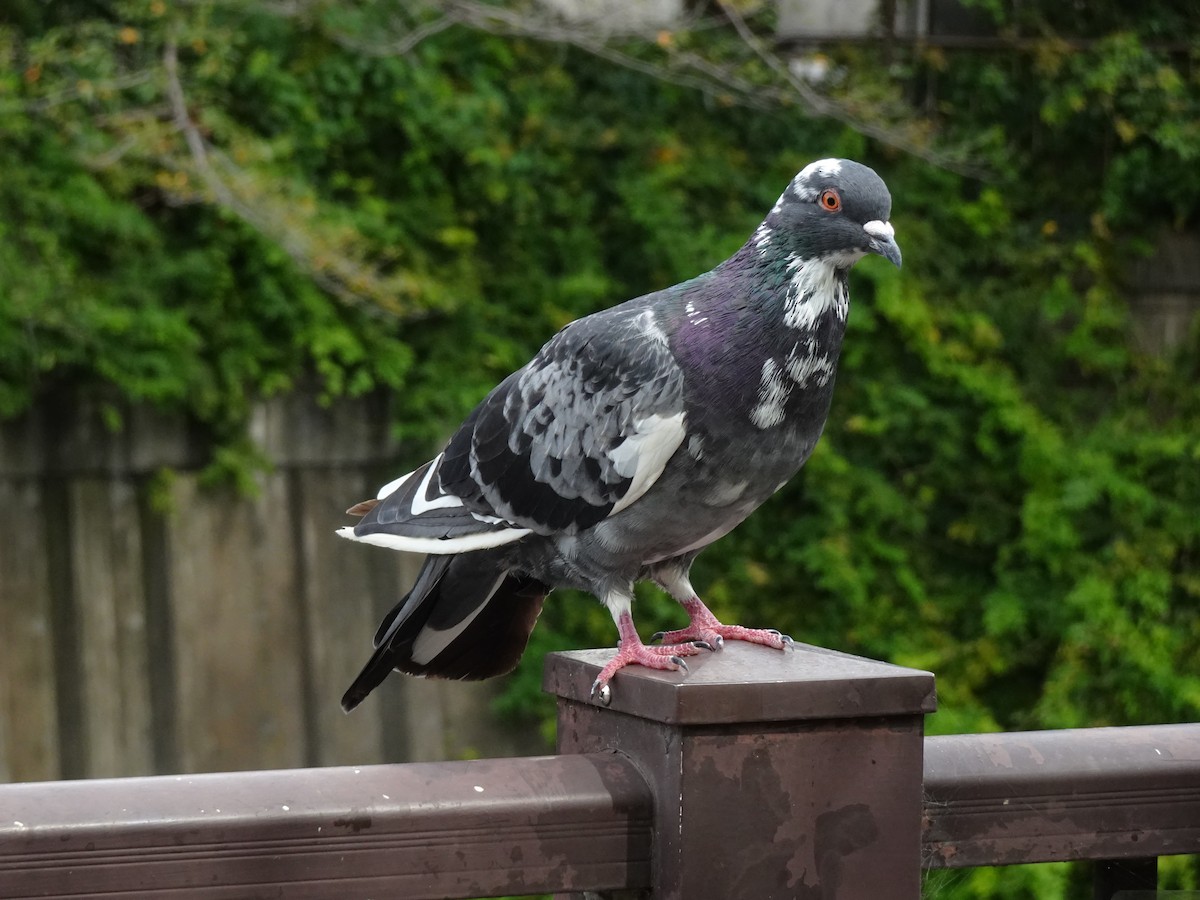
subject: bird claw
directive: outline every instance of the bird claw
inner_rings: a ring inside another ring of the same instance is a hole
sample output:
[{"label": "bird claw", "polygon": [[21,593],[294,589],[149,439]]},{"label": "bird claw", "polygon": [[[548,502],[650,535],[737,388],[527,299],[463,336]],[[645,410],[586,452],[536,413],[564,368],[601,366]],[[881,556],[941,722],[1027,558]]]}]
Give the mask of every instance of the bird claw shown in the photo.
[{"label": "bird claw", "polygon": [[612,693],[610,685],[606,682],[602,682],[598,677],[593,683],[590,693],[590,698],[594,701],[606,707],[610,705],[612,697]]},{"label": "bird claw", "polygon": [[[715,635],[715,642],[708,639],[698,639],[686,642],[699,649],[706,650],[714,652],[722,647],[724,642],[723,638],[719,635]],[[660,631],[651,636],[650,643],[657,643],[663,640],[667,632]]]},{"label": "bird claw", "polygon": [[745,641],[785,650],[790,648],[794,643],[793,639],[776,629],[753,629],[735,625],[730,626],[724,625],[714,618],[710,621],[696,619],[686,628],[679,631],[656,634],[653,639],[682,643],[687,642],[694,646],[716,652],[723,648],[727,640]]},{"label": "bird claw", "polygon": [[690,669],[682,657],[701,653],[703,648],[692,643],[666,645],[652,648],[646,646],[634,637],[625,639],[619,643],[617,653],[602,669],[593,683],[590,694],[591,700],[608,707],[612,696],[609,682],[616,673],[628,665],[640,665],[648,668],[662,670],[677,670],[686,674]]}]

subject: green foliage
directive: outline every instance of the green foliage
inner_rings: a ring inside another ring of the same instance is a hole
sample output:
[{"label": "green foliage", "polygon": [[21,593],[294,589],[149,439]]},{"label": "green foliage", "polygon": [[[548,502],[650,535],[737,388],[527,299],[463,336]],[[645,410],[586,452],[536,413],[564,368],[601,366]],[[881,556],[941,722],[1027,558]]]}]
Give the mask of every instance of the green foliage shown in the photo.
[{"label": "green foliage", "polygon": [[[982,184],[887,148],[831,121],[735,106],[557,46],[452,28],[397,56],[348,50],[338,35],[368,35],[389,5],[314,5],[312,16],[288,17],[247,4],[132,2],[99,4],[17,2],[0,34],[0,418],[12,417],[63,382],[189,413],[212,430],[215,474],[244,474],[258,464],[243,427],[256,397],[315,383],[327,399],[379,389],[397,393],[398,428],[420,458],[494,385],[571,318],[704,271],[741,243],[799,166],[816,156],[851,155],[877,167],[892,187],[904,272],[868,260],[853,273],[854,306],[830,426],[805,472],[743,526],[700,558],[693,579],[719,616],[786,629],[799,639],[936,671],[942,707],[929,726],[943,732],[1196,720],[1200,706],[1200,336],[1162,360],[1134,348],[1124,274],[1164,229],[1200,227],[1200,45],[1177,46],[1187,31],[1173,4],[1109,5],[1083,23],[1060,4],[984,4],[1006,32],[1038,36],[1031,49],[1001,53],[918,53],[885,71],[859,50],[832,53],[864,95],[894,103],[897,71],[928,90],[946,140],[970,141],[992,178]],[[539,681],[544,651],[614,642],[610,618],[594,601],[555,594],[501,703],[504,713],[550,723]],[[932,897],[1083,896],[1070,867],[932,877]],[[679,607],[649,588],[639,593],[638,622],[645,634],[681,623]],[[207,153],[197,158],[172,99],[167,58],[173,45],[188,118]],[[1176,866],[1173,883],[1195,886],[1194,869]]]}]

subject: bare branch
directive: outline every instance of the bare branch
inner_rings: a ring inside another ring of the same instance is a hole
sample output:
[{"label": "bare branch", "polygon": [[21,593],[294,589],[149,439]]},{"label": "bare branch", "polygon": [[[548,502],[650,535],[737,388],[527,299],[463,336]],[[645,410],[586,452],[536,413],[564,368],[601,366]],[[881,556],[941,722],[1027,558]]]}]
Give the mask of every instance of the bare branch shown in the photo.
[{"label": "bare branch", "polygon": [[99,171],[110,168],[118,162],[127,154],[135,150],[140,142],[134,137],[126,137],[103,154],[83,158],[83,163],[90,169]]},{"label": "bare branch", "polygon": [[809,84],[796,76],[782,59],[768,48],[749,26],[744,17],[729,0],[716,0],[742,40],[798,97],[803,105],[812,113],[838,121],[871,138],[924,160],[938,167],[971,177],[981,177],[984,173],[978,169],[914,141],[896,129],[869,122],[853,114],[840,103],[818,92]]},{"label": "bare branch", "polygon": [[208,188],[222,205],[227,206],[258,227],[250,210],[242,207],[224,182],[213,169],[209,161],[206,145],[187,109],[186,100],[178,74],[177,46],[173,40],[168,40],[164,49],[163,64],[166,77],[166,92],[171,105],[176,126],[183,135],[198,171]]},{"label": "bare branch", "polygon": [[342,32],[332,32],[332,37],[340,46],[363,53],[370,56],[382,57],[406,55],[412,51],[418,44],[432,36],[458,23],[458,18],[448,14],[429,21],[418,27],[409,29],[400,37],[393,40],[381,42],[375,41],[362,41]]},{"label": "bare branch", "polygon": [[[572,46],[624,68],[737,104],[762,109],[792,102],[813,116],[833,119],[887,146],[893,147],[944,169],[972,177],[986,177],[984,172],[956,157],[933,148],[902,128],[871,121],[853,112],[845,103],[826,95],[801,78],[753,30],[739,10],[728,0],[718,0],[718,6],[745,46],[766,65],[777,80],[775,84],[759,84],[740,75],[732,65],[715,62],[696,53],[669,51],[666,63],[657,63],[613,46],[615,38],[647,40],[648,36],[634,31],[621,32],[611,27],[600,29],[577,23],[565,23],[551,14],[540,15],[475,0],[439,0],[441,16],[390,41],[368,43],[338,32],[332,37],[341,44],[375,55],[392,55],[409,51],[420,41],[457,23],[496,35],[524,37]],[[696,17],[683,23],[683,28],[717,27]]]},{"label": "bare branch", "polygon": [[728,97],[735,102],[766,109],[769,105],[747,92],[739,91],[737,96],[730,96],[729,85],[718,80],[696,76],[667,65],[653,63],[610,46],[611,33],[592,33],[580,26],[565,26],[549,19],[531,17],[511,10],[469,0],[446,0],[446,5],[454,9],[461,22],[478,30],[500,35],[529,37],[537,40],[570,45],[610,62],[652,77],[713,96]]},{"label": "bare branch", "polygon": [[[212,161],[214,157],[190,114],[178,73],[177,47],[173,41],[167,41],[163,55],[163,67],[166,77],[166,90],[176,127],[183,135],[189,150],[194,168],[217,203],[229,210],[255,229],[278,243],[295,263],[308,272],[317,284],[344,302],[361,305],[366,301],[368,310],[408,316],[414,311],[405,309],[397,302],[381,296],[366,296],[350,287],[357,282],[377,280],[377,273],[347,258],[332,259],[319,266],[307,241],[296,230],[274,225],[253,207],[242,201],[217,170]],[[230,164],[222,155],[221,163]]]},{"label": "bare branch", "polygon": [[0,111],[20,110],[37,113],[77,100],[84,99],[109,92],[116,92],[150,82],[155,75],[152,70],[142,70],[95,82],[83,80],[68,88],[30,100],[19,100],[0,103]]}]

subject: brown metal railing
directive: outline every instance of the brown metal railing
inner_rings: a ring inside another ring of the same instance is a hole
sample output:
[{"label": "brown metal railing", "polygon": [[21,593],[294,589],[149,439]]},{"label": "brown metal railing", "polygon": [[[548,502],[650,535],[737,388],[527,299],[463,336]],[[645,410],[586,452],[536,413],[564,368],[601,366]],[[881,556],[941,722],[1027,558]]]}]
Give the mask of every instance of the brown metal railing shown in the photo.
[{"label": "brown metal railing", "polygon": [[923,738],[923,715],[934,707],[932,675],[804,646],[789,654],[736,645],[698,661],[688,676],[631,670],[620,674],[609,709],[591,703],[587,690],[604,653],[557,654],[547,664],[547,687],[559,696],[559,755],[533,758],[0,785],[0,897],[375,898],[439,898],[592,891],[611,897],[746,898],[805,895],[912,900],[920,895],[920,869],[1075,859],[1097,860],[1097,897],[1106,900],[1119,888],[1153,886],[1156,856],[1200,852],[1200,724]]},{"label": "brown metal railing", "polygon": [[1106,900],[1119,890],[1155,888],[1157,856],[1200,853],[1200,724],[1190,724],[931,737],[925,740],[923,845],[925,868],[954,868],[1072,860],[1095,860],[1095,897]]},{"label": "brown metal railing", "polygon": [[230,898],[471,897],[649,884],[649,793],[631,762],[607,754],[313,769],[19,784],[0,787],[0,897]]}]

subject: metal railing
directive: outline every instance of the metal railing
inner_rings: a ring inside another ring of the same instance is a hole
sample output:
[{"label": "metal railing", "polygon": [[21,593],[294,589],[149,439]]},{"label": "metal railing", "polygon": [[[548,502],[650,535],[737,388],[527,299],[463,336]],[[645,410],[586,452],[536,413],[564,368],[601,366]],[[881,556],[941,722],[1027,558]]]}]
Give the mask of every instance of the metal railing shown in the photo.
[{"label": "metal railing", "polygon": [[1118,891],[1155,888],[1157,856],[1200,853],[1200,724],[1188,724],[932,737],[925,739],[923,857],[925,868],[956,868],[1074,860],[1094,860],[1095,897],[1106,900]]},{"label": "metal railing", "polygon": [[919,897],[920,870],[1074,859],[1097,860],[1097,896],[1107,900],[1117,888],[1153,886],[1155,857],[1200,851],[1200,724],[923,738],[923,715],[933,709],[933,676],[810,647],[786,655],[736,644],[697,663],[689,676],[628,670],[619,677],[611,708],[593,705],[587,693],[604,651],[555,655],[547,662],[547,687],[559,696],[559,756],[510,759],[0,785],[0,897],[103,897],[460,898],[553,892],[668,898],[795,896],[803,887],[843,899]]}]

